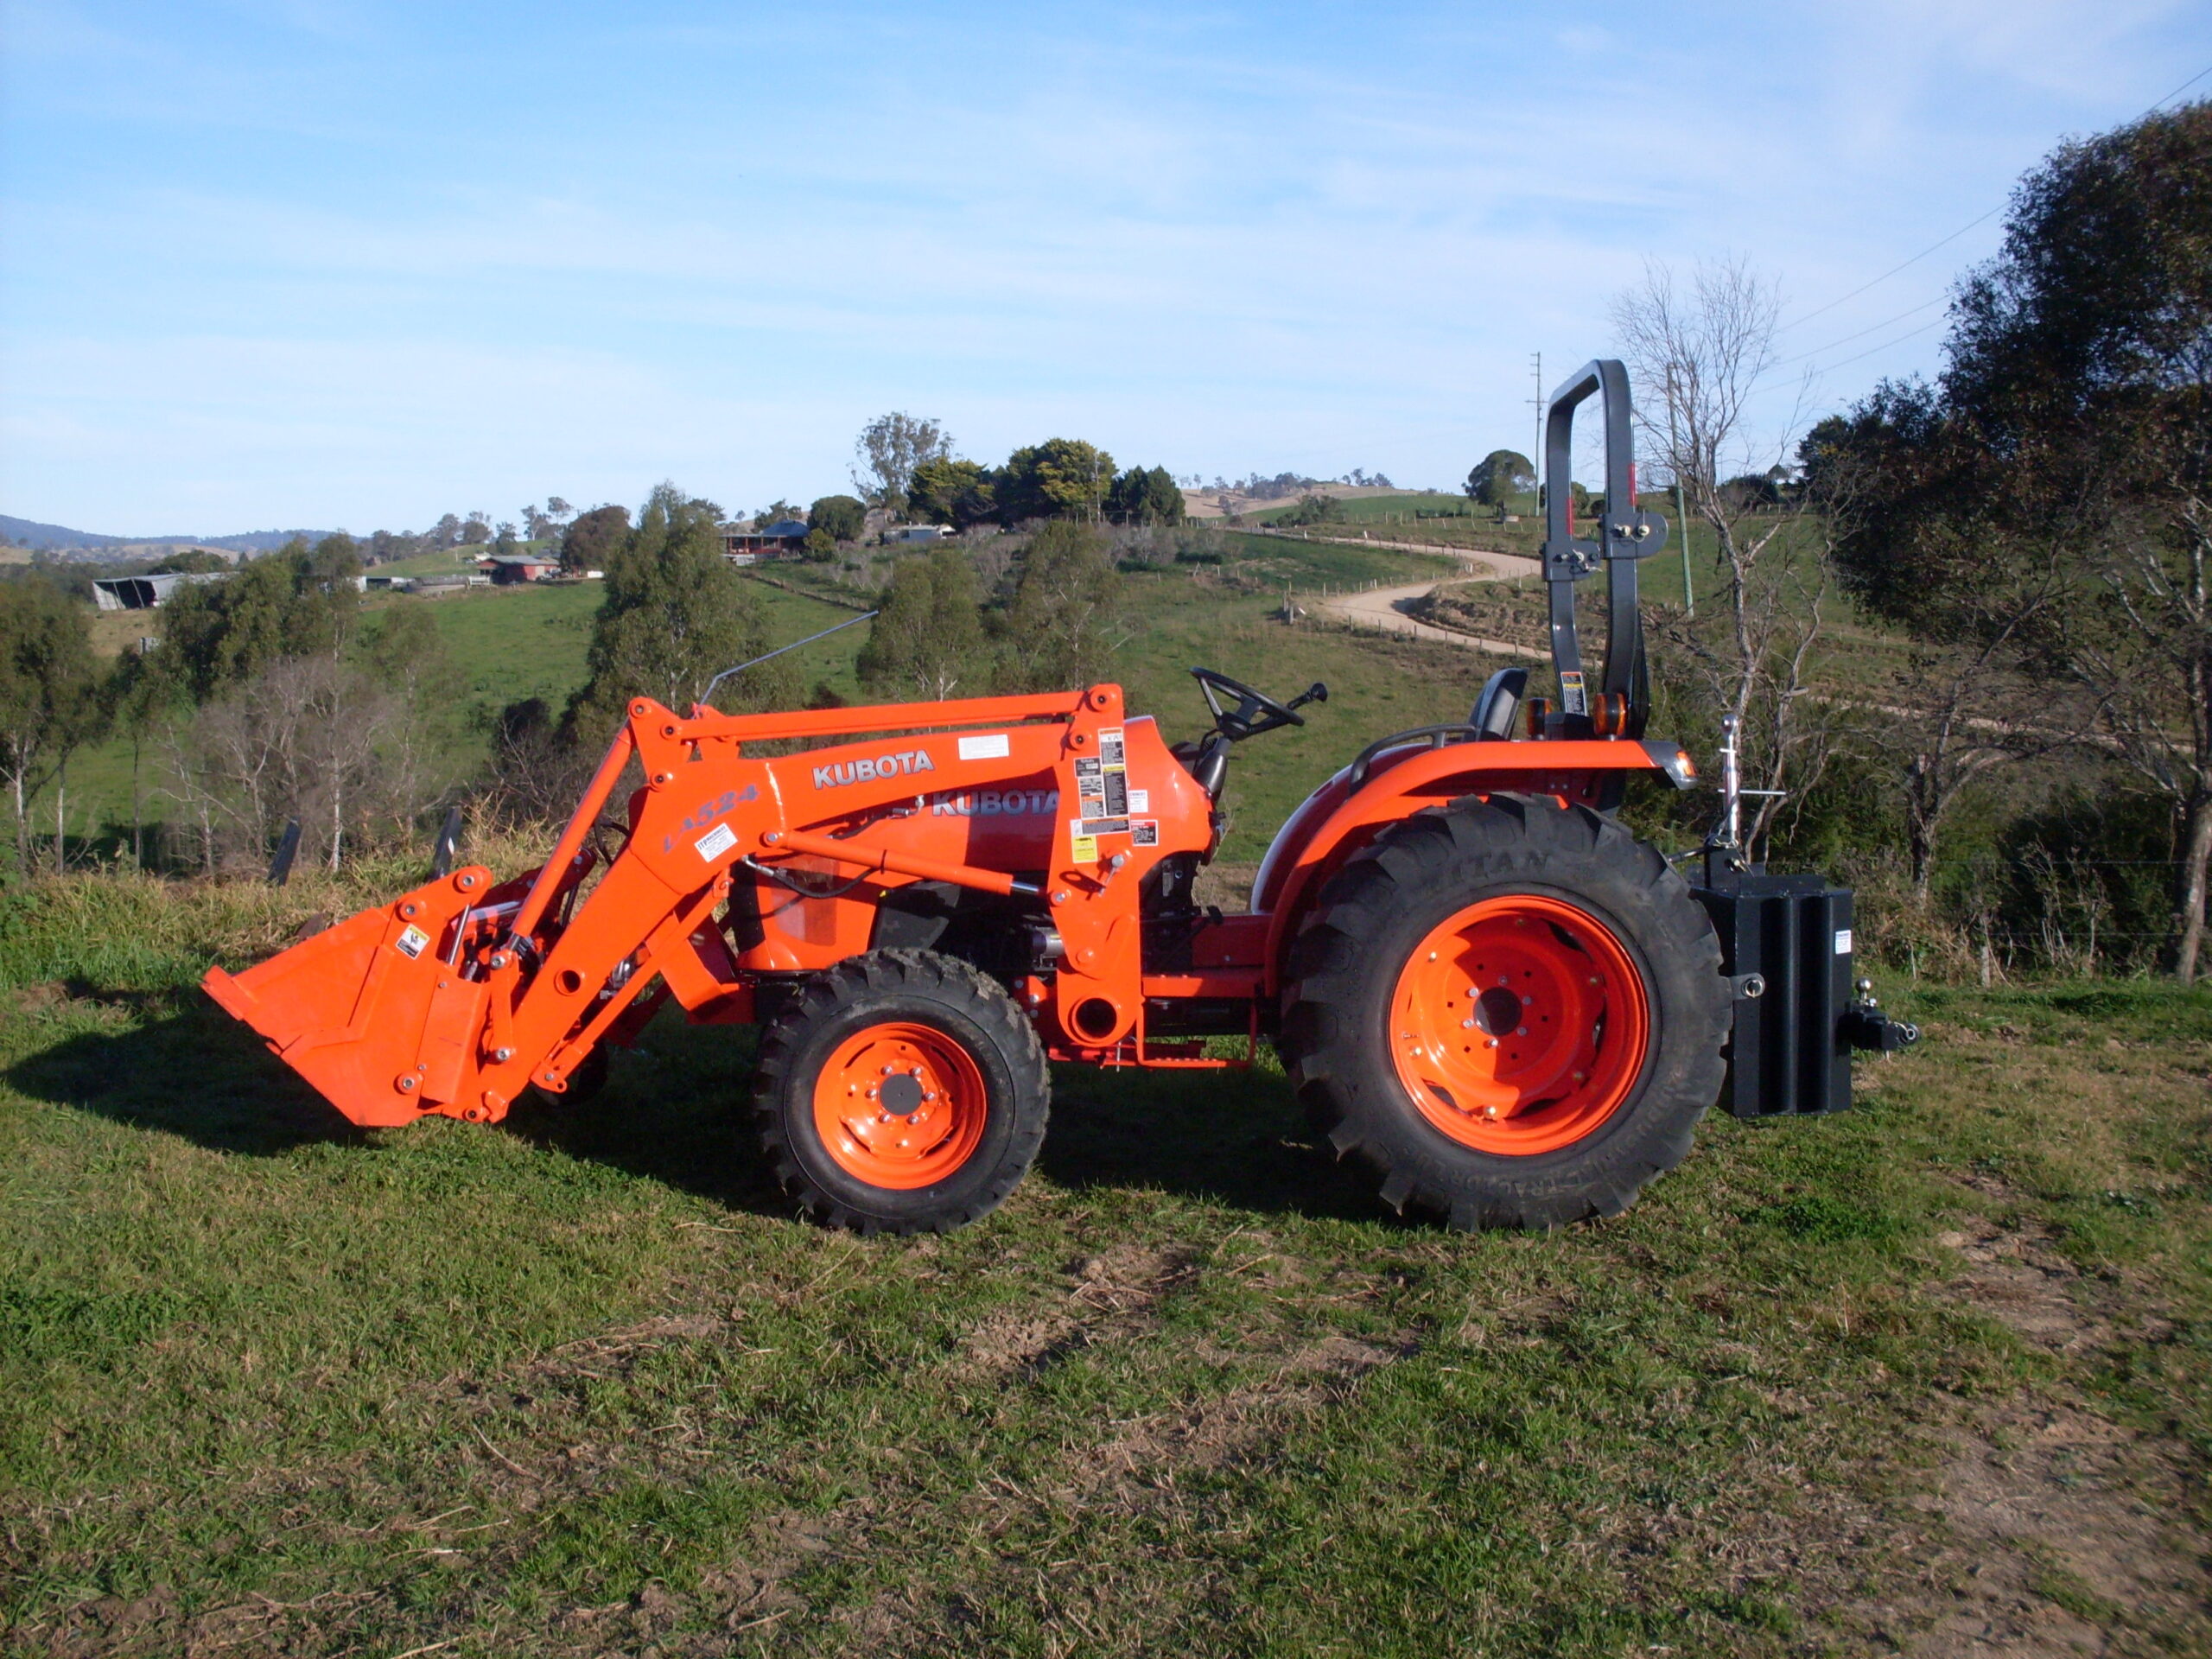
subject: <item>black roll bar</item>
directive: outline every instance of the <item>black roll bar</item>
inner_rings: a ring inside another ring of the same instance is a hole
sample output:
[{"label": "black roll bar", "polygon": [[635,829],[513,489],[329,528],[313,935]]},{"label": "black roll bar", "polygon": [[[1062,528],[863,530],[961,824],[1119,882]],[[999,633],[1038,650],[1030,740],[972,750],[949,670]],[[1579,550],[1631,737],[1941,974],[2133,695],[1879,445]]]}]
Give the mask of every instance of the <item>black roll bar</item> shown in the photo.
[{"label": "black roll bar", "polygon": [[[1546,414],[1544,467],[1546,528],[1541,562],[1548,591],[1551,649],[1560,687],[1554,736],[1588,737],[1594,731],[1577,631],[1574,585],[1605,564],[1608,578],[1608,642],[1601,692],[1623,698],[1627,717],[1618,735],[1640,738],[1649,718],[1650,695],[1638,601],[1637,563],[1662,550],[1669,528],[1664,517],[1642,510],[1636,503],[1631,406],[1625,366],[1618,359],[1593,359],[1554,391]],[[1605,508],[1595,542],[1573,534],[1572,480],[1573,417],[1578,406],[1594,393],[1601,397],[1605,437]]]}]

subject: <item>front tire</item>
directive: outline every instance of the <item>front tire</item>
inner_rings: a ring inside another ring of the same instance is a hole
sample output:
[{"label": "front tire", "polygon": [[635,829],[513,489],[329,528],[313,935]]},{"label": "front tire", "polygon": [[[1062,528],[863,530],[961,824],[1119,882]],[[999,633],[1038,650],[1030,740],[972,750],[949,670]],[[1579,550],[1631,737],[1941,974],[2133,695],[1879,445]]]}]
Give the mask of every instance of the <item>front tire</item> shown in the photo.
[{"label": "front tire", "polygon": [[1729,1004],[1718,940],[1685,882],[1656,852],[1598,813],[1539,798],[1501,796],[1425,811],[1389,830],[1330,880],[1293,944],[1281,1043],[1293,1085],[1338,1155],[1357,1155],[1377,1173],[1386,1204],[1439,1212],[1454,1226],[1546,1228],[1623,1211],[1650,1179],[1678,1165],[1723,1081]]},{"label": "front tire", "polygon": [[810,1218],[868,1234],[948,1231],[989,1214],[1010,1192],[1036,1158],[1049,1116],[1050,1082],[1044,1052],[1033,1028],[1002,988],[960,960],[923,950],[879,950],[857,957],[814,976],[762,1033],[754,1090],[755,1126],[779,1182]]}]

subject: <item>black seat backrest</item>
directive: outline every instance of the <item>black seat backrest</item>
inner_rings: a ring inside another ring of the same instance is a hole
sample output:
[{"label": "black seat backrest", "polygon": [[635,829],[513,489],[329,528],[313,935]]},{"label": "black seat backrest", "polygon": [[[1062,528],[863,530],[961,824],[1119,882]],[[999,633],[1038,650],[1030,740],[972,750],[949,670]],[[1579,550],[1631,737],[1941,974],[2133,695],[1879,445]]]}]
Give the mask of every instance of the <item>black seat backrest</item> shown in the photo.
[{"label": "black seat backrest", "polygon": [[1518,710],[1525,695],[1530,671],[1522,666],[1498,670],[1489,678],[1474,707],[1469,723],[1484,741],[1503,741],[1511,738]]}]

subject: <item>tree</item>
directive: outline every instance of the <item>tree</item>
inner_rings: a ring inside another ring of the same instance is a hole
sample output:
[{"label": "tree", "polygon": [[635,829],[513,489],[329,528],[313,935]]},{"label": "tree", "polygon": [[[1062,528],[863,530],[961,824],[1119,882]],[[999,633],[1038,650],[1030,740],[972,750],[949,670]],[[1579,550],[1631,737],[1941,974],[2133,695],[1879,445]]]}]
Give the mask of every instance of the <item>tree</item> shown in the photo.
[{"label": "tree", "polygon": [[849,543],[859,540],[866,530],[866,508],[861,501],[850,495],[835,494],[817,499],[804,515],[811,529],[824,531],[835,541]]},{"label": "tree", "polygon": [[1280,515],[1275,521],[1279,524],[1299,527],[1325,524],[1340,520],[1344,517],[1342,503],[1338,498],[1323,493],[1315,493],[1303,495],[1294,507]]},{"label": "tree", "polygon": [[1015,590],[1004,622],[999,678],[1001,689],[1011,692],[1065,690],[1094,684],[1105,677],[1114,641],[1111,635],[1121,600],[1122,582],[1103,535],[1090,525],[1063,518],[1042,526],[1031,539],[1023,555]]},{"label": "tree", "polygon": [[805,514],[798,505],[779,497],[776,501],[760,510],[753,516],[750,527],[756,531],[764,531],[775,523],[804,519]]},{"label": "tree", "polygon": [[1713,537],[1726,599],[1719,619],[1683,620],[1672,629],[1722,710],[1737,717],[1746,785],[1777,791],[1759,798],[1745,836],[1748,847],[1767,836],[1784,798],[1809,792],[1827,763],[1831,731],[1806,690],[1806,669],[1820,629],[1831,569],[1828,523],[1821,514],[1752,512],[1726,480],[1779,457],[1762,450],[1746,410],[1754,388],[1774,362],[1779,298],[1776,287],[1739,260],[1700,264],[1685,287],[1662,264],[1647,265],[1643,283],[1617,299],[1612,315],[1639,397],[1646,440],[1681,485],[1689,510]]},{"label": "tree", "polygon": [[95,735],[103,718],[99,678],[92,652],[89,618],[82,607],[47,581],[29,577],[0,583],[0,778],[6,779],[15,812],[18,869],[28,872],[32,867],[29,803],[48,780],[59,779],[73,750]]},{"label": "tree", "polygon": [[[606,742],[626,716],[630,700],[643,695],[683,712],[700,698],[715,675],[770,650],[769,623],[756,586],[741,576],[723,556],[720,509],[712,502],[686,496],[671,482],[657,486],[619,552],[606,567],[606,588],[587,656],[588,679],[569,702],[563,727],[571,740],[590,749]],[[781,659],[721,683],[714,706],[731,712],[788,706],[795,698]]]},{"label": "tree", "polygon": [[1470,471],[1463,492],[1481,505],[1503,509],[1512,505],[1514,498],[1534,492],[1537,484],[1535,466],[1523,455],[1508,448],[1491,451]]},{"label": "tree", "polygon": [[192,549],[169,554],[152,568],[149,574],[208,574],[228,572],[232,567],[230,562],[219,554],[204,550]]},{"label": "tree", "polygon": [[950,457],[953,440],[935,420],[893,410],[868,423],[856,440],[852,479],[860,495],[868,504],[900,514],[906,507],[906,491],[917,468],[931,461]]},{"label": "tree", "polygon": [[337,868],[349,834],[370,834],[407,806],[410,778],[401,741],[411,722],[404,695],[374,674],[328,653],[282,659],[251,678],[232,684],[167,734],[176,796],[198,824],[205,867],[213,874],[227,852],[257,865],[288,817],[301,822],[303,852]]},{"label": "tree", "polygon": [[461,543],[462,537],[461,522],[456,515],[448,512],[439,519],[427,534],[427,538],[434,550],[447,550]]},{"label": "tree", "polygon": [[1112,456],[1086,442],[1054,438],[1043,444],[1016,450],[996,478],[996,498],[1001,522],[1010,526],[1029,520],[1046,518],[1071,518],[1097,524],[1116,472]]},{"label": "tree", "polygon": [[1150,469],[1134,468],[1117,478],[1108,493],[1106,512],[1115,522],[1123,524],[1173,527],[1184,522],[1185,512],[1183,493],[1165,467]]},{"label": "tree", "polygon": [[224,581],[180,588],[162,607],[162,641],[150,666],[171,680],[194,703],[205,702],[231,684],[257,677],[277,661],[291,657],[337,652],[347,641],[359,613],[359,551],[349,536],[327,537],[312,549],[297,538],[274,552],[248,562]]},{"label": "tree", "polygon": [[618,505],[601,505],[577,516],[563,532],[560,553],[561,567],[566,575],[581,575],[590,569],[605,569],[621,545],[630,528],[627,509]]},{"label": "tree", "polygon": [[2202,963],[2212,821],[2212,103],[2198,102],[2057,149],[2015,190],[2002,251],[1959,288],[1944,370],[1935,385],[1885,385],[1851,412],[1838,447],[1879,483],[1878,506],[1844,543],[1843,566],[1853,589],[1871,608],[1928,638],[1967,638],[2005,626],[2022,667],[2090,706],[2101,741],[2171,804],[2179,827],[2168,956],[2177,978],[2192,982]]},{"label": "tree", "polygon": [[870,692],[895,700],[944,701],[976,677],[985,640],[981,619],[981,594],[975,570],[961,548],[940,542],[925,555],[902,559],[896,566],[868,639],[855,664],[861,682]]},{"label": "tree", "polygon": [[470,513],[461,528],[459,538],[461,544],[467,546],[480,545],[492,539],[493,531],[487,514],[482,512],[474,512]]},{"label": "tree", "polygon": [[550,496],[543,510],[528,505],[521,509],[528,538],[532,541],[546,540],[560,535],[575,511],[559,496]]},{"label": "tree", "polygon": [[907,510],[917,520],[951,524],[962,531],[998,517],[993,477],[985,467],[973,461],[940,455],[917,465],[907,486]]}]

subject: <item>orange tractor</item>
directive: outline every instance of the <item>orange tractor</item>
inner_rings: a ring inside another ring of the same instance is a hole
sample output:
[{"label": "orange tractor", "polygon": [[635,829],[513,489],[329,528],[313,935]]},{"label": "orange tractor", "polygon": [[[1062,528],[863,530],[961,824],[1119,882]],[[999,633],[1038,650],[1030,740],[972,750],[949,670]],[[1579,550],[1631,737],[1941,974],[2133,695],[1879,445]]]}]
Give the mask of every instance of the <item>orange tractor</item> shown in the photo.
[{"label": "orange tractor", "polygon": [[[1850,995],[1851,898],[1817,878],[1765,875],[1736,846],[1733,754],[1724,754],[1724,813],[1689,881],[1611,817],[1630,779],[1692,788],[1688,753],[1643,735],[1649,694],[1637,604],[1637,564],[1664,543],[1665,522],[1634,507],[1626,377],[1601,360],[1562,386],[1548,413],[1548,475],[1566,479],[1575,407],[1600,393],[1606,423],[1606,505],[1594,540],[1575,536],[1565,488],[1551,490],[1545,551],[1558,696],[1529,697],[1526,669],[1494,675],[1466,723],[1385,735],[1313,792],[1274,836],[1243,915],[1196,903],[1193,879],[1219,844],[1222,786],[1235,745],[1292,724],[1325,687],[1283,702],[1210,669],[1193,669],[1214,720],[1201,741],[1173,746],[1109,683],[1056,694],[741,715],[637,701],[545,864],[509,880],[464,868],[325,931],[239,976],[211,969],[205,988],[355,1124],[391,1127],[431,1114],[495,1122],[524,1090],[581,1091],[670,1000],[693,1022],[760,1026],[753,1107],[762,1147],[791,1198],[818,1220],[868,1232],[950,1229],[991,1211],[1031,1166],[1047,1126],[1051,1061],[1156,1067],[1238,1067],[1271,1039],[1329,1145],[1371,1166],[1386,1203],[1437,1212],[1456,1226],[1549,1226],[1618,1212],[1687,1153],[1696,1121],[1719,1097],[1743,1116],[1832,1111],[1847,1103],[1852,1047],[1897,1048],[1916,1034]],[[1574,585],[1602,567],[1609,576],[1608,660],[1592,688],[1576,645]],[[612,826],[601,817],[635,761],[644,776]]]}]

